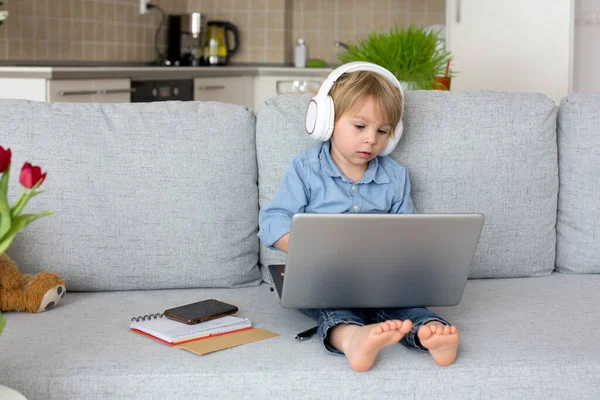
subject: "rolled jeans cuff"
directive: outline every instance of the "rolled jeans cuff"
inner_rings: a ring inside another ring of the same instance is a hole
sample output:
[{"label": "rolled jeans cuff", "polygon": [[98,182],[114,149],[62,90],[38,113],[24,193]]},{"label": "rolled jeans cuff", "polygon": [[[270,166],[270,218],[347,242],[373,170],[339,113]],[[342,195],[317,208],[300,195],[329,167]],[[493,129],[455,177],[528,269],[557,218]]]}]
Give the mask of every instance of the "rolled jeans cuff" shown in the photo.
[{"label": "rolled jeans cuff", "polygon": [[345,317],[341,318],[332,318],[329,316],[323,323],[319,324],[318,330],[318,334],[327,352],[336,355],[340,356],[344,356],[343,352],[333,347],[329,342],[328,337],[330,329],[340,324],[354,324],[359,326],[363,326],[366,324],[359,318],[352,318],[352,316]]},{"label": "rolled jeans cuff", "polygon": [[423,346],[418,338],[417,333],[420,327],[432,321],[437,321],[445,325],[451,325],[449,322],[442,318],[438,317],[427,317],[413,323],[413,326],[409,332],[405,335],[404,339],[408,345],[417,349],[423,352],[429,352],[429,350]]}]

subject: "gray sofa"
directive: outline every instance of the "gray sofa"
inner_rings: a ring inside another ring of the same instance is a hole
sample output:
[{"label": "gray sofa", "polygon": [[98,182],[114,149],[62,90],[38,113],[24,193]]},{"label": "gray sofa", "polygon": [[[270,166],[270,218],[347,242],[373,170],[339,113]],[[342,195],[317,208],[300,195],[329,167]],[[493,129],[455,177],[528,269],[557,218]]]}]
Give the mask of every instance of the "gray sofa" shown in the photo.
[{"label": "gray sofa", "polygon": [[[460,306],[433,309],[459,327],[462,341],[458,358],[450,367],[437,367],[428,355],[398,345],[385,348],[372,370],[361,374],[353,372],[343,358],[328,355],[316,338],[300,343],[293,336],[314,323],[298,311],[280,308],[261,265],[285,260],[282,254],[259,246],[257,235],[258,210],[271,199],[292,157],[314,143],[302,131],[307,95],[280,96],[264,103],[256,118],[242,107],[218,103],[58,104],[7,100],[0,102],[0,145],[11,147],[16,167],[28,160],[48,171],[44,194],[31,201],[27,210],[54,209],[54,215],[35,222],[18,235],[8,252],[25,272],[54,271],[65,277],[68,294],[57,308],[40,314],[8,313],[6,329],[0,337],[0,383],[18,390],[30,399],[108,399],[371,398],[483,398],[600,399],[600,211],[600,95],[571,95],[558,107],[544,95],[488,92],[457,93],[407,92],[404,138],[392,156],[409,169],[413,198],[419,212],[482,212],[487,218]],[[240,315],[281,336],[204,356],[165,346],[128,331],[129,318],[208,298],[216,298],[239,305]],[[13,175],[12,196],[20,191]]]}]

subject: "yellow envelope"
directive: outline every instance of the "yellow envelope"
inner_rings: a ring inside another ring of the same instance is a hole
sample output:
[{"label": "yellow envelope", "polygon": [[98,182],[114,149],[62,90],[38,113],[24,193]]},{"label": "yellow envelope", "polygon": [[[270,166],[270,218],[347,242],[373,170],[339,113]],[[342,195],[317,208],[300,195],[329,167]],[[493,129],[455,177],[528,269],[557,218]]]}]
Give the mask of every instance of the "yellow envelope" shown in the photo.
[{"label": "yellow envelope", "polygon": [[198,340],[177,345],[173,347],[181,348],[199,355],[203,355],[225,349],[274,337],[279,335],[261,328],[253,328],[241,331]]}]

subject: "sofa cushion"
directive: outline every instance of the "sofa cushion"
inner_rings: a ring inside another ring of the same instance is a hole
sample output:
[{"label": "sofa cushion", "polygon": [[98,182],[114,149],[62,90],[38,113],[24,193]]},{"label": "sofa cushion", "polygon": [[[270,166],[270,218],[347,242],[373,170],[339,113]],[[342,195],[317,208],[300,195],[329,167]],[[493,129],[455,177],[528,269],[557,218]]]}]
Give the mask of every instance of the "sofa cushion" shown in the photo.
[{"label": "sofa cushion", "polygon": [[[263,102],[258,114],[256,126],[256,142],[258,171],[259,205],[262,210],[273,198],[286,171],[294,157],[315,143],[305,132],[304,119],[308,102],[312,96],[307,94],[289,94],[291,95],[278,96]],[[285,254],[280,251],[267,248],[260,242],[260,260],[263,267],[270,264],[280,264],[285,263]],[[263,279],[267,282],[272,282],[266,268],[262,268]]]},{"label": "sofa cushion", "polygon": [[600,273],[600,94],[584,93],[576,93],[570,95],[561,102],[558,115],[558,144],[560,187],[559,192],[557,230],[557,257],[556,266],[558,271],[569,273]]},{"label": "sofa cushion", "polygon": [[[12,101],[0,102],[0,134],[2,145],[10,147],[13,153],[13,174],[26,159],[49,172],[42,188],[47,191],[31,201],[26,211],[52,209],[55,214],[35,222],[18,235],[7,253],[17,261],[22,270],[33,273],[43,270],[53,271],[65,277],[67,290],[112,290],[197,287],[228,287],[260,284],[258,265],[256,160],[255,147],[255,117],[242,107],[217,103],[83,104]],[[20,192],[17,180],[13,175],[11,189],[13,199]]]},{"label": "sofa cushion", "polygon": [[[553,101],[542,95],[486,92],[460,93],[437,91],[407,91],[403,138],[392,157],[408,168],[411,179],[413,200],[419,213],[484,213],[485,223],[470,273],[470,278],[513,277],[547,275],[554,269],[556,233],[555,229],[558,183],[556,139],[556,112]],[[259,173],[259,203],[262,208],[272,199],[291,159],[313,143],[304,130],[304,116],[310,95],[283,95],[264,102],[257,117],[257,153]],[[285,254],[261,247],[261,265],[284,262]]]},{"label": "sofa cushion", "polygon": [[[432,309],[460,328],[461,344],[457,362],[446,368],[436,366],[429,355],[398,345],[383,349],[373,369],[366,373],[354,373],[345,359],[327,354],[317,337],[301,342],[294,339],[294,334],[313,326],[314,322],[297,310],[281,309],[267,285],[238,289],[195,289],[90,293],[69,293],[56,309],[34,316],[19,312],[6,315],[7,325],[0,339],[0,353],[5,360],[0,367],[3,384],[20,391],[29,399],[246,399],[291,398],[314,399],[355,399],[376,398],[537,399],[596,399],[600,397],[599,319],[594,317],[600,298],[600,276],[554,274],[548,277],[468,281],[462,303],[456,307]],[[240,307],[239,316],[250,318],[254,325],[278,333],[277,337],[203,356],[167,346],[127,330],[130,317],[213,297]]]}]

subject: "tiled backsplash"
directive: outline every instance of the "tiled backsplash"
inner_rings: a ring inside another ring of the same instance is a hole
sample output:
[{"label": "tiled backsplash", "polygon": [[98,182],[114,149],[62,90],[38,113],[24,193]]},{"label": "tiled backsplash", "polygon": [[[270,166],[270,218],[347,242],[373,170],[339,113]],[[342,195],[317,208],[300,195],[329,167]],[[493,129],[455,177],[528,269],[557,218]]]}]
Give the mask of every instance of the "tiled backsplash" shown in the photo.
[{"label": "tiled backsplash", "polygon": [[[154,11],[146,15],[139,15],[139,0],[6,0],[3,8],[10,12],[8,17],[0,28],[0,59],[8,60],[97,61],[117,61],[128,62],[153,60],[156,54],[154,43],[155,32],[160,19],[160,14]],[[166,9],[184,12],[187,8],[187,0],[157,0],[156,3]]]},{"label": "tiled backsplash", "polygon": [[[208,20],[220,19],[230,21],[239,27],[241,46],[233,61],[238,62],[280,63],[289,62],[296,39],[301,36],[307,41],[309,58],[321,58],[329,62],[336,62],[334,40],[349,42],[365,36],[372,31],[386,31],[393,25],[415,23],[421,26],[444,23],[445,0],[151,0],[169,13],[202,12]],[[156,29],[161,19],[160,13],[155,9],[146,15],[139,15],[139,0],[5,0],[3,8],[11,13],[0,29],[0,60],[148,62],[156,57],[154,41]],[[160,42],[163,50],[165,27]]]},{"label": "tiled backsplash", "polygon": [[294,0],[293,21],[293,36],[294,40],[300,37],[304,38],[308,48],[308,57],[324,59],[328,62],[337,62],[337,50],[341,49],[334,47],[334,41],[351,42],[365,38],[373,31],[384,32],[395,26],[407,26],[412,23],[422,27],[437,24],[445,24],[445,16],[446,0],[331,0],[327,1],[311,0]]},{"label": "tiled backsplash", "polygon": [[285,13],[289,2],[285,0],[188,0],[188,11],[198,11],[204,14],[207,20],[225,20],[231,22],[239,27],[241,47],[232,60],[238,62],[280,63],[284,62],[285,32],[286,27],[285,20]]}]

